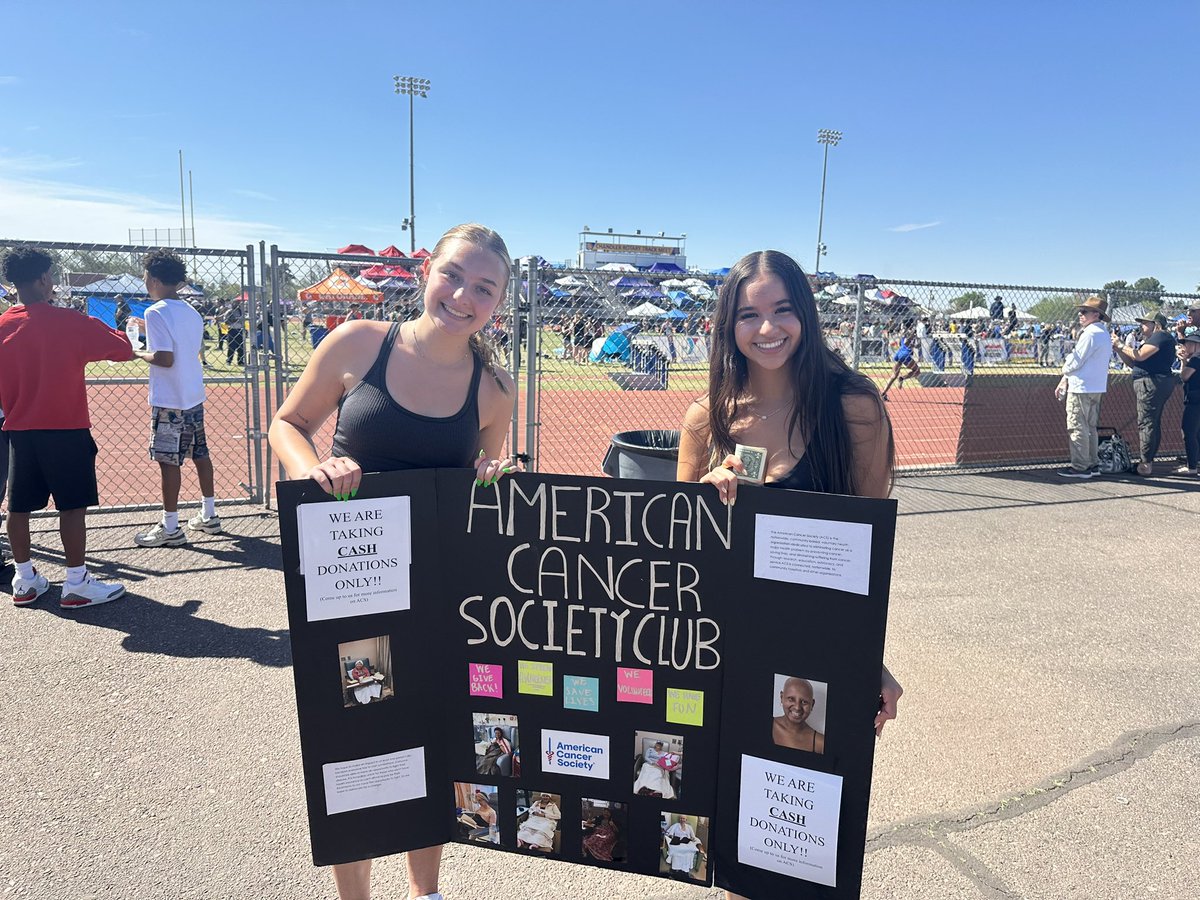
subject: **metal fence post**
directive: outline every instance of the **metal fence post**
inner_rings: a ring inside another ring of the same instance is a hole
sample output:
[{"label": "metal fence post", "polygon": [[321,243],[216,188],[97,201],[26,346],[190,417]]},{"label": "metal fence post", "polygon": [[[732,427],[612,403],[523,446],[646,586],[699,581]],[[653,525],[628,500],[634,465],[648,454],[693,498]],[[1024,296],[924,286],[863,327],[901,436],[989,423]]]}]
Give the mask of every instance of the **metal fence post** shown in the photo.
[{"label": "metal fence post", "polygon": [[528,265],[528,307],[526,389],[526,441],[525,451],[529,458],[529,471],[538,471],[538,431],[537,372],[539,356],[540,311],[538,301],[538,272],[536,258],[530,258]]},{"label": "metal fence post", "polygon": [[[244,344],[249,337],[247,357],[248,364],[244,373],[244,381],[250,395],[250,422],[249,435],[252,447],[253,473],[253,483],[250,487],[251,501],[255,503],[263,503],[263,474],[262,419],[261,400],[258,379],[258,370],[257,342],[249,335],[243,337]],[[252,327],[257,321],[257,284],[253,245],[247,245],[246,250],[247,267],[246,272],[247,319]]]},{"label": "metal fence post", "polygon": [[861,282],[856,287],[856,302],[852,362],[852,367],[855,371],[859,371],[862,339],[862,323],[864,300],[864,288]]}]

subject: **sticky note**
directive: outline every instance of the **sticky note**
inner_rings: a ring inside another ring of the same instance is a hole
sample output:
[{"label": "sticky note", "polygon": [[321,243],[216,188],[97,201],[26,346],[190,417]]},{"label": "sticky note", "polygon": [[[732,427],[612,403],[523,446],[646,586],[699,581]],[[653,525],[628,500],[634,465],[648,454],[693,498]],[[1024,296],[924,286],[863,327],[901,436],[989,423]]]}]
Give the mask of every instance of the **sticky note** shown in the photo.
[{"label": "sticky note", "polygon": [[648,704],[653,703],[653,670],[633,668],[617,667],[617,702],[643,703]]},{"label": "sticky note", "polygon": [[470,696],[492,697],[499,698],[503,697],[502,665],[470,663],[469,668],[469,678]]},{"label": "sticky note", "polygon": [[518,687],[519,693],[543,696],[553,696],[553,663],[524,660],[518,660]]},{"label": "sticky note", "polygon": [[563,675],[563,706],[567,709],[576,709],[597,712],[599,708],[599,679],[592,677]]},{"label": "sticky note", "polygon": [[666,718],[668,722],[699,726],[703,724],[704,691],[675,688],[668,688],[666,700]]}]

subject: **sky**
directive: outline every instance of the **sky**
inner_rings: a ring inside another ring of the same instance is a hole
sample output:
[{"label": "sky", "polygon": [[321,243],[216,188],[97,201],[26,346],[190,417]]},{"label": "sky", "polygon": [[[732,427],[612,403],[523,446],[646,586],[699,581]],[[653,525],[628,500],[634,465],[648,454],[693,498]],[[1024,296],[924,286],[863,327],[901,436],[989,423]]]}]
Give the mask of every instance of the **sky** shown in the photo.
[{"label": "sky", "polygon": [[410,246],[400,222],[409,214],[408,98],[393,94],[393,74],[430,78],[430,96],[415,100],[415,196],[418,245],[432,246],[440,232],[462,221],[481,221],[503,234],[513,254],[574,259],[580,230],[685,234],[688,264],[713,269],[764,247],[788,251],[810,272],[815,262],[823,160],[818,129],[843,132],[828,156],[820,270],[885,278],[1083,288],[1154,275],[1171,291],[1191,292],[1200,284],[1200,121],[1197,102],[1200,2],[1157,2],[806,2],[607,0],[603,2],[299,2],[276,4],[208,0],[204,3],[10,3],[0,64],[0,238],[127,243],[129,228],[180,227],[179,150],[192,174],[197,244],[228,248],[262,240],[289,250],[327,250],[350,244]]}]

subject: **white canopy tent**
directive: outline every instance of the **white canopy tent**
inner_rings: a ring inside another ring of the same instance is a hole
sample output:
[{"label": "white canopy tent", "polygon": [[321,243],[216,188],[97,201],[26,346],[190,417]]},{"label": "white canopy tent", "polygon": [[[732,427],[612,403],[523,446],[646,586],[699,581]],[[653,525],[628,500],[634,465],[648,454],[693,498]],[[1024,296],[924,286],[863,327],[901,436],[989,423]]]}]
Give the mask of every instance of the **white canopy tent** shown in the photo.
[{"label": "white canopy tent", "polygon": [[970,307],[972,308],[951,314],[949,318],[957,320],[973,320],[990,319],[991,317],[989,310],[983,307]]},{"label": "white canopy tent", "polygon": [[613,272],[634,273],[638,272],[637,268],[629,264],[621,263],[608,263],[597,267],[597,271]]},{"label": "white canopy tent", "polygon": [[666,310],[655,305],[649,302],[644,303],[629,310],[627,316],[634,318],[647,318],[656,317],[666,312]]}]

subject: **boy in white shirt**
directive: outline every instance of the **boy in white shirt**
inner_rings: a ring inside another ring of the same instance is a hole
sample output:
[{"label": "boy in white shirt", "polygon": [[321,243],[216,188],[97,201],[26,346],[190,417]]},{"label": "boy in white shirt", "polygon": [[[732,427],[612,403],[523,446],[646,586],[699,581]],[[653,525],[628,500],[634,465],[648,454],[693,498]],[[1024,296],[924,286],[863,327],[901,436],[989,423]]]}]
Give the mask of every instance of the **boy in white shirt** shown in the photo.
[{"label": "boy in white shirt", "polygon": [[164,248],[147,254],[143,259],[145,281],[148,294],[155,302],[145,311],[146,351],[134,351],[137,356],[150,363],[149,402],[152,410],[150,456],[161,468],[164,511],[162,520],[147,531],[134,536],[138,546],[180,546],[188,541],[177,516],[183,459],[191,458],[196,467],[203,503],[202,511],[187,522],[188,529],[213,534],[222,532],[220,520],[215,511],[214,471],[205,437],[203,404],[206,398],[200,356],[203,337],[203,321],[200,315],[176,294],[186,277],[186,267],[178,255]]}]

